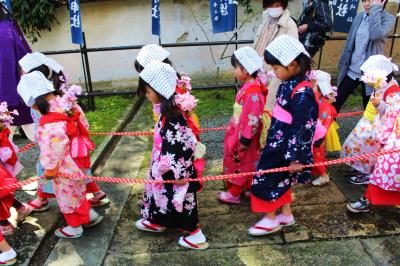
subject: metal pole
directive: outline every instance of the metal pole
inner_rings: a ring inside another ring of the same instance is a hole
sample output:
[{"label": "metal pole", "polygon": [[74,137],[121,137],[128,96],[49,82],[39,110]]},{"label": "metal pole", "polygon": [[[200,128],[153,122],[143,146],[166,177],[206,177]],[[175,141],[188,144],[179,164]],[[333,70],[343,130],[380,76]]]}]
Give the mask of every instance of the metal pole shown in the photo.
[{"label": "metal pole", "polygon": [[[87,76],[85,62],[83,54],[83,47],[84,46],[80,45],[80,52],[82,65],[84,76],[85,86],[86,94],[90,93],[89,92],[88,87]],[[91,110],[90,101],[89,95],[87,98],[89,106],[89,110],[90,108]]]},{"label": "metal pole", "polygon": [[320,69],[322,57],[323,45],[320,49],[320,51],[318,63],[318,68],[316,69]]},{"label": "metal pole", "polygon": [[[90,69],[88,55],[86,48],[86,41],[85,34],[83,31],[83,43],[84,41],[83,48],[83,54],[84,58],[87,78],[88,85],[88,89],[89,93],[93,93],[93,89],[92,85]],[[89,107],[91,111],[95,111],[96,107],[95,106],[95,101],[94,96],[89,96]]]},{"label": "metal pole", "polygon": [[[389,57],[392,57],[393,50],[394,46],[395,38],[392,39],[392,40],[390,52]],[[396,18],[396,22],[394,32],[395,36],[397,32],[398,22],[399,17],[397,15]],[[399,14],[400,10],[400,4],[399,2],[397,14]]]}]

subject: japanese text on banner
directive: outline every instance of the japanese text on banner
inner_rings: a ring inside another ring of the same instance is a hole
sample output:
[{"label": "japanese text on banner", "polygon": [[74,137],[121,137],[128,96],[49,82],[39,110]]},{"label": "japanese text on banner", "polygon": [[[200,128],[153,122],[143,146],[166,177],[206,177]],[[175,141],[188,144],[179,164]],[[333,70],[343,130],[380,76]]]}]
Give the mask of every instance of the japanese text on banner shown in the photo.
[{"label": "japanese text on banner", "polygon": [[72,39],[72,43],[83,45],[82,25],[81,20],[80,8],[80,4],[79,0],[69,0],[70,18],[71,33]]},{"label": "japanese text on banner", "polygon": [[152,34],[160,36],[160,0],[152,0]]},{"label": "japanese text on banner", "polygon": [[210,9],[212,22],[213,32],[216,33],[220,33],[224,32],[233,31],[235,28],[236,5],[233,0],[210,0]]},{"label": "japanese text on banner", "polygon": [[359,6],[359,0],[334,0],[332,1],[334,20],[334,26],[333,31],[338,32],[348,33],[350,30],[353,21],[357,14],[358,4]]}]

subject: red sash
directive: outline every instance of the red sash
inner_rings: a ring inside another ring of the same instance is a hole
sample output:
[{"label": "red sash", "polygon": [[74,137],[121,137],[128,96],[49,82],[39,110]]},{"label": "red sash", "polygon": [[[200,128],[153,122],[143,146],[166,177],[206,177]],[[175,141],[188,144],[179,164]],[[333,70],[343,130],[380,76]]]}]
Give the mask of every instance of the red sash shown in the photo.
[{"label": "red sash", "polygon": [[67,129],[66,133],[70,139],[70,143],[74,143],[74,140],[78,140],[79,145],[86,145],[88,152],[83,156],[72,156],[72,157],[79,168],[90,168],[90,156],[89,151],[93,150],[94,146],[93,142],[89,139],[89,133],[85,126],[82,123],[79,118],[81,113],[75,110],[73,115],[74,116],[70,117],[65,114],[60,113],[56,112],[50,112],[40,118],[39,125],[42,126],[47,123],[66,122],[67,124]]},{"label": "red sash", "polygon": [[13,166],[15,165],[18,159],[16,153],[13,146],[9,140],[10,131],[8,128],[4,128],[0,133],[0,147],[2,148],[9,147],[12,152],[12,157],[5,162],[6,163]]}]

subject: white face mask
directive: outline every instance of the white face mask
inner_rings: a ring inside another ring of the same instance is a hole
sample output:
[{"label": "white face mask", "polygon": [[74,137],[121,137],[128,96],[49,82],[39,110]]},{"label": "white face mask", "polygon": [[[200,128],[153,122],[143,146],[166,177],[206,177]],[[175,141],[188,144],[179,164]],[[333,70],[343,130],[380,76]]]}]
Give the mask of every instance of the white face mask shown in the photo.
[{"label": "white face mask", "polygon": [[266,9],[266,13],[270,15],[268,16],[274,17],[272,18],[277,18],[281,16],[283,12],[283,8],[282,7],[278,7],[276,8],[268,8]]}]

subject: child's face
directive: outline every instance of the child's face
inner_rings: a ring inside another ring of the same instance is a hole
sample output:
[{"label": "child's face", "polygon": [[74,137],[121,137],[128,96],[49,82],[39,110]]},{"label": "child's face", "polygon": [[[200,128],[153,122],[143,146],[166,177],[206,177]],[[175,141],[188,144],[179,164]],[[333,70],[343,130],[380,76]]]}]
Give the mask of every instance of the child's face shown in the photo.
[{"label": "child's face", "polygon": [[235,77],[239,80],[242,81],[248,80],[247,79],[249,75],[247,71],[242,68],[238,65],[237,65],[234,70]]},{"label": "child's face", "polygon": [[146,87],[146,96],[149,100],[150,101],[154,104],[159,104],[160,102],[160,100],[157,94],[151,87],[147,86]]},{"label": "child's face", "polygon": [[272,65],[273,70],[277,78],[283,81],[289,80],[289,79],[299,73],[299,66],[297,62],[296,61],[292,61],[287,67],[285,67],[281,65]]},{"label": "child's face", "polygon": [[283,81],[287,80],[291,77],[289,71],[286,67],[279,65],[272,65],[272,68],[277,78]]}]

